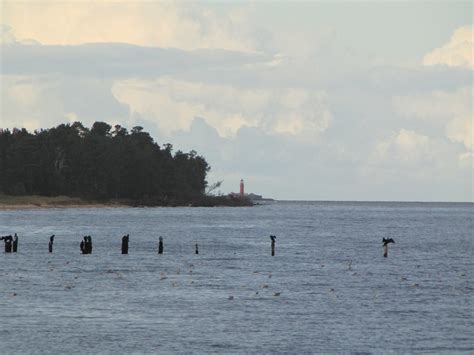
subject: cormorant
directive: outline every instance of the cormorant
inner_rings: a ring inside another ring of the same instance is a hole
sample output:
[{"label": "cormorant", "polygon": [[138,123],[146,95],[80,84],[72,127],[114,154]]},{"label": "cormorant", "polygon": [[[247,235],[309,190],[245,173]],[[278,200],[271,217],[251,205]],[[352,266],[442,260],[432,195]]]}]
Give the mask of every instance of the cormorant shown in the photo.
[{"label": "cormorant", "polygon": [[383,238],[383,246],[385,246],[390,243],[395,243],[395,241],[391,238]]}]

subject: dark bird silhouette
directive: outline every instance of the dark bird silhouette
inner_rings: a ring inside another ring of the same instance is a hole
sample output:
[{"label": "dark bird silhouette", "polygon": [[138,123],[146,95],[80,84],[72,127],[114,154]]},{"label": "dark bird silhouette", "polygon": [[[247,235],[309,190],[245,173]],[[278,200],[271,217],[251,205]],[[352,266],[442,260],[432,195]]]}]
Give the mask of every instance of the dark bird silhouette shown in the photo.
[{"label": "dark bird silhouette", "polygon": [[395,241],[391,238],[383,238],[383,246],[385,246],[389,244],[390,243],[395,243]]},{"label": "dark bird silhouette", "polygon": [[270,235],[271,241],[274,242],[276,241],[276,236],[274,235]]}]

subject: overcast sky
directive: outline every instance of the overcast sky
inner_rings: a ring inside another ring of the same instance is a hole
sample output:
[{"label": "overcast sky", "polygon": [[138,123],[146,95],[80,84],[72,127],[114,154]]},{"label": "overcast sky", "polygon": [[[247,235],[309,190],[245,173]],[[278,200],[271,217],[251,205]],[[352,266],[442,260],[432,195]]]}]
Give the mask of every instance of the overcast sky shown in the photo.
[{"label": "overcast sky", "polygon": [[247,191],[279,199],[330,200],[473,201],[474,184],[473,107],[473,6],[471,1],[369,2],[340,1],[324,2],[265,1],[253,3],[231,1],[191,3],[187,2],[36,1],[26,2],[2,0],[0,12],[1,55],[0,104],[0,127],[48,128],[62,123],[80,121],[87,126],[98,120],[130,128],[141,125],[161,144],[169,142],[182,151],[196,150],[206,158],[212,167],[208,182],[224,180],[221,192],[237,191],[240,178],[245,179]]}]

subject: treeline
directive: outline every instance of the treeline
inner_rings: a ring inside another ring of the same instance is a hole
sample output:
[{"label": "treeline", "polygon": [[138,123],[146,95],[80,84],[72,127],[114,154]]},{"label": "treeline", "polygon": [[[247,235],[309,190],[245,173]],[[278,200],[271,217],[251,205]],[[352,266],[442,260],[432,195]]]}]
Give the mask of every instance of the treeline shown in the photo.
[{"label": "treeline", "polygon": [[213,204],[205,195],[206,175],[210,168],[205,159],[194,151],[187,153],[180,151],[173,153],[172,144],[165,144],[161,148],[141,126],[134,127],[130,132],[119,124],[113,128],[105,122],[95,122],[90,129],[85,127],[79,121],[72,124],[62,124],[54,128],[35,131],[33,134],[24,129],[4,130],[0,131],[0,193],[11,195],[32,195],[55,196],[62,195],[97,200],[122,199],[134,204],[157,205]]}]

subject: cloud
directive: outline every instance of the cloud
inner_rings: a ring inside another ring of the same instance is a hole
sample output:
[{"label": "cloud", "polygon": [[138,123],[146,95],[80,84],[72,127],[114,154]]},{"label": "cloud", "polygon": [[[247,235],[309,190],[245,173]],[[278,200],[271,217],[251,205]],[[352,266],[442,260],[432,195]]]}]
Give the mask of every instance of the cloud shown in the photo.
[{"label": "cloud", "polygon": [[70,75],[104,77],[131,77],[135,76],[156,77],[167,74],[237,67],[250,63],[258,63],[272,60],[272,57],[260,54],[207,49],[188,51],[178,49],[141,47],[133,45],[116,43],[86,44],[73,46],[45,45],[24,45],[16,44],[2,45],[2,73],[23,75],[32,74],[59,73]]},{"label": "cloud", "polygon": [[5,24],[0,24],[0,44],[9,44],[16,43],[16,39],[14,35],[11,30],[11,27]]},{"label": "cloud", "polygon": [[[359,181],[361,189],[366,189],[372,193],[383,193],[385,199],[394,200],[421,201],[433,201],[452,200],[454,195],[460,201],[473,201],[472,189],[474,185],[472,181],[472,164],[473,160],[471,154],[464,153],[456,146],[440,138],[428,136],[413,130],[403,128],[375,142],[372,146],[372,153],[368,155],[364,163],[359,165]],[[370,181],[370,187],[366,185]]]},{"label": "cloud", "polygon": [[421,67],[387,66],[375,66],[370,68],[367,72],[363,73],[363,77],[358,77],[356,82],[359,86],[365,83],[370,90],[374,90],[392,95],[395,94],[417,94],[421,92],[432,91],[436,90],[443,91],[447,91],[456,90],[460,87],[472,84],[472,72],[467,69],[458,67],[430,66]]},{"label": "cloud", "polygon": [[9,26],[0,22],[0,45],[4,46],[5,45],[9,46],[10,45],[16,44],[31,45],[37,45],[40,43],[39,42],[33,39],[25,39],[18,41],[12,30],[11,26]]},{"label": "cloud", "polygon": [[0,95],[2,99],[0,107],[0,128],[24,127],[30,130],[41,128],[47,128],[61,123],[79,120],[88,125],[97,120],[113,121],[122,120],[128,117],[128,108],[122,105],[111,95],[110,88],[112,83],[107,80],[96,78],[81,78],[65,76],[60,74],[31,76],[23,75],[1,75]]},{"label": "cloud", "polygon": [[[329,198],[329,188],[322,189],[331,174],[332,181],[337,181],[344,175],[336,165],[329,162],[324,146],[315,141],[302,141],[297,137],[285,134],[267,133],[260,127],[243,127],[232,137],[223,137],[203,118],[195,118],[192,122],[189,130],[173,132],[170,137],[177,146],[185,150],[195,149],[206,157],[212,168],[209,180],[213,181],[224,180],[222,191],[235,191],[241,178],[245,179],[248,191],[265,195],[269,197],[290,198],[308,198],[312,193],[312,188],[317,185],[321,187],[320,196],[324,195]],[[287,185],[292,184],[291,180],[295,181],[293,187],[289,190]],[[317,175],[318,179],[313,178]]]},{"label": "cloud", "polygon": [[0,110],[1,116],[1,128],[16,127],[24,127],[31,130],[36,129],[56,121],[54,118],[63,118],[62,111],[62,104],[58,96],[50,94],[52,88],[57,85],[57,80],[53,78],[46,80],[39,78],[34,79],[26,76],[1,76],[2,85],[0,87],[0,96],[2,99]]},{"label": "cloud", "polygon": [[462,27],[456,30],[448,43],[439,48],[434,49],[433,51],[425,55],[423,59],[423,64],[428,66],[439,65],[446,65],[450,67],[462,67],[474,69],[474,26],[468,26]]},{"label": "cloud", "polygon": [[308,134],[313,138],[327,129],[330,125],[332,118],[326,94],[320,91],[305,90],[294,88],[279,89],[267,88],[243,88],[222,84],[209,84],[179,80],[168,77],[155,80],[129,79],[115,82],[112,91],[117,100],[130,107],[131,115],[137,113],[154,121],[158,128],[168,133],[179,130],[188,130],[194,117],[198,116],[202,117],[224,137],[233,136],[243,127],[258,127],[269,133],[277,133],[303,136]]},{"label": "cloud", "polygon": [[147,2],[137,1],[119,2],[111,1],[31,2],[3,1],[2,6],[2,22],[14,28],[16,36],[21,39],[34,38],[43,44],[52,45],[75,45],[87,43],[104,43],[117,42],[133,44],[141,46],[171,47],[189,50],[201,48],[243,51],[253,51],[254,43],[247,34],[251,27],[247,21],[246,8],[228,7],[224,12],[216,8],[199,6],[199,4],[172,2]]},{"label": "cloud", "polygon": [[403,164],[416,165],[420,163],[420,161],[424,159],[429,151],[430,143],[430,139],[426,136],[407,129],[401,129],[399,132],[388,139],[377,143],[374,153],[371,159],[378,163],[388,163],[393,164],[393,160]]},{"label": "cloud", "polygon": [[443,126],[445,130],[446,137],[452,141],[464,144],[467,149],[474,149],[474,131],[473,126],[474,114],[473,110],[474,94],[472,85],[460,88],[453,92],[435,91],[425,94],[421,94],[410,96],[396,96],[393,100],[393,104],[396,110],[403,115],[409,117],[414,117],[435,124],[439,124]]}]

